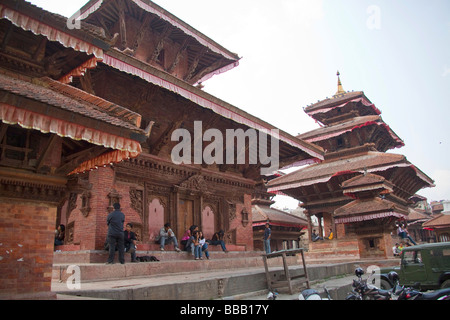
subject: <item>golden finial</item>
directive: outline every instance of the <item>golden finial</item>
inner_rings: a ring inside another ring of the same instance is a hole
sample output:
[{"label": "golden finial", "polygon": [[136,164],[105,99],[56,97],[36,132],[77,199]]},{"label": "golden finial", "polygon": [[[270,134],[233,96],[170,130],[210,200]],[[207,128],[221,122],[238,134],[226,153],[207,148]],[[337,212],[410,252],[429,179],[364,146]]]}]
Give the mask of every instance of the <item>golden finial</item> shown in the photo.
[{"label": "golden finial", "polygon": [[338,83],[338,89],[334,96],[341,95],[339,94],[343,94],[345,93],[345,89],[344,91],[340,78],[340,73],[341,72],[337,71]]}]

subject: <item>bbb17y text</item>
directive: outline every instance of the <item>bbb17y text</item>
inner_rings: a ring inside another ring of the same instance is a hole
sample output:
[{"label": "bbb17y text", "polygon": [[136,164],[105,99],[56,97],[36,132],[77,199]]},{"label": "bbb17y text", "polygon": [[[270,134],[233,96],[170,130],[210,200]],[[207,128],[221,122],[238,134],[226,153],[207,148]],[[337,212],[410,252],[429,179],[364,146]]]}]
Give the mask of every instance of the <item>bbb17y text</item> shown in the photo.
[{"label": "bbb17y text", "polygon": [[192,306],[189,304],[185,307],[181,307],[180,314],[183,315],[205,315],[211,317],[213,314],[215,312],[227,315],[267,315],[269,305],[258,305],[234,304],[229,305],[227,303],[223,308],[207,307]]}]

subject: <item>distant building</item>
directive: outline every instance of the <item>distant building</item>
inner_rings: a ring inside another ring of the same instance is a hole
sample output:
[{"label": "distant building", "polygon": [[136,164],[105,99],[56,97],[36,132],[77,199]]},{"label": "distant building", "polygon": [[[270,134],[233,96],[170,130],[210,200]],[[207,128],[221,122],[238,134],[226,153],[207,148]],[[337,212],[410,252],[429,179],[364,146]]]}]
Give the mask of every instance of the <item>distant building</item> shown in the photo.
[{"label": "distant building", "polygon": [[433,208],[433,212],[440,212],[433,214],[433,218],[424,223],[423,227],[429,230],[433,230],[436,234],[438,242],[446,242],[450,241],[450,200],[445,200],[447,201],[442,201],[438,204],[432,204]]},{"label": "distant building", "polygon": [[300,238],[306,231],[308,226],[308,221],[300,216],[270,207],[274,202],[271,198],[275,195],[267,193],[261,192],[253,195],[252,204],[253,233],[254,249],[257,250],[263,250],[263,235],[266,223],[269,222],[272,234],[271,237],[271,250],[274,251],[290,249],[295,249],[301,247]]}]

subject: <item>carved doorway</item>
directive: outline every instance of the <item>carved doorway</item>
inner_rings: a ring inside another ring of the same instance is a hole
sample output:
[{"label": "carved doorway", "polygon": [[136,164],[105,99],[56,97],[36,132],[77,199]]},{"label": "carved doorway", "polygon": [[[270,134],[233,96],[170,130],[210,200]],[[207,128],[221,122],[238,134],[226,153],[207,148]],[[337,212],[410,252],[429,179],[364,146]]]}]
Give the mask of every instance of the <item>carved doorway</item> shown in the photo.
[{"label": "carved doorway", "polygon": [[194,201],[192,200],[184,199],[180,199],[179,202],[178,206],[177,221],[177,228],[176,235],[179,242],[183,236],[185,232],[190,226],[194,224]]}]

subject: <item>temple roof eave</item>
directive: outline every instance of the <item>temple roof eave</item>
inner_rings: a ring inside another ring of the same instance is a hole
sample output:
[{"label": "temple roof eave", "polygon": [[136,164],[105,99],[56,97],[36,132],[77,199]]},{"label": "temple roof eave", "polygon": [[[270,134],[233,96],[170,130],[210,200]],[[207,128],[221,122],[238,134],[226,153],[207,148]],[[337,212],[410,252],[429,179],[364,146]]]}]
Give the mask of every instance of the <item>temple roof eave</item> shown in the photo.
[{"label": "temple roof eave", "polygon": [[404,142],[398,136],[390,127],[385,124],[380,115],[371,115],[367,116],[362,116],[331,125],[312,130],[302,134],[298,135],[297,137],[306,141],[313,143],[340,136],[346,133],[351,132],[357,129],[372,125],[376,125],[386,130],[391,139],[394,141],[394,147],[400,147],[404,146]]},{"label": "temple roof eave", "polygon": [[105,53],[103,63],[120,71],[137,76],[146,81],[153,84],[175,93],[203,108],[208,109],[221,116],[247,126],[253,129],[267,133],[280,141],[300,150],[304,155],[303,160],[313,159],[324,160],[324,151],[321,147],[297,138],[250,114],[208,93],[177,78],[137,59],[126,55],[116,49],[112,48]]},{"label": "temple roof eave", "polygon": [[279,225],[297,227],[304,227],[308,225],[308,221],[302,218],[277,209],[271,208],[269,206],[259,205],[252,205],[252,215],[253,225],[255,226],[264,225],[267,221],[271,224],[275,224]]},{"label": "temple roof eave", "polygon": [[[234,61],[240,60],[240,57],[235,53],[231,52],[182,20],[153,2],[148,0],[129,0],[148,13],[156,15],[161,19],[167,22],[181,30],[187,35],[191,36],[201,43],[203,45],[213,51],[221,55],[225,58]],[[80,9],[80,17],[83,21],[88,18],[88,16],[100,9],[105,0],[91,0]]]},{"label": "temple roof eave", "polygon": [[413,165],[402,155],[377,152],[368,152],[365,154],[350,158],[337,159],[326,161],[303,168],[272,180],[267,183],[268,191],[273,192],[293,189],[318,183],[325,183],[335,176],[347,173],[360,173],[360,174],[383,171],[393,168],[400,167],[409,167],[413,169],[419,179],[425,184],[430,187],[434,186],[434,181]]},{"label": "temple roof eave", "polygon": [[[155,18],[167,25],[165,30],[170,30],[172,40],[182,43],[190,43],[189,46],[195,43],[192,47],[201,48],[198,53],[192,53],[191,59],[198,59],[197,73],[189,75],[186,81],[193,85],[200,84],[214,76],[228,71],[238,66],[241,58],[236,54],[228,50],[191,26],[151,1],[147,0],[120,0],[124,3],[119,3],[119,8],[115,8],[118,3],[104,0],[91,0],[80,10],[79,19],[83,24],[87,21],[93,24],[97,24],[102,21],[101,25],[107,33],[113,33],[109,30],[106,30],[106,20],[111,19],[116,16],[117,11],[124,10],[124,12],[135,13],[138,20],[143,14],[148,18],[144,18],[144,21],[151,21]],[[121,49],[131,53],[134,57],[139,42],[129,43],[125,41]]]}]

